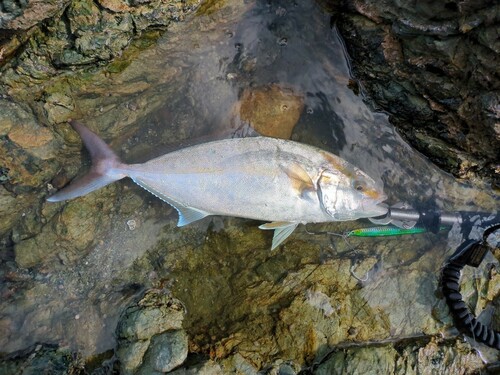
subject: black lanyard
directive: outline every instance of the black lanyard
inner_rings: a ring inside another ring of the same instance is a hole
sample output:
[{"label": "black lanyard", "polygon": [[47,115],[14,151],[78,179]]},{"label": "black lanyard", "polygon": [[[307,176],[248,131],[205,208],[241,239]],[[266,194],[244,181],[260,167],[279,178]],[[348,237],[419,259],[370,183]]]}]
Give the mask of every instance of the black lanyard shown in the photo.
[{"label": "black lanyard", "polygon": [[500,350],[500,333],[499,333],[479,322],[466,305],[460,292],[460,284],[461,270],[466,266],[478,267],[484,258],[490,248],[487,242],[488,237],[494,232],[500,228],[500,223],[496,223],[486,228],[484,232],[482,240],[467,240],[460,245],[455,252],[449,259],[442,272],[441,283],[442,292],[445,298],[451,314],[458,330],[462,333],[476,340],[496,349]]}]

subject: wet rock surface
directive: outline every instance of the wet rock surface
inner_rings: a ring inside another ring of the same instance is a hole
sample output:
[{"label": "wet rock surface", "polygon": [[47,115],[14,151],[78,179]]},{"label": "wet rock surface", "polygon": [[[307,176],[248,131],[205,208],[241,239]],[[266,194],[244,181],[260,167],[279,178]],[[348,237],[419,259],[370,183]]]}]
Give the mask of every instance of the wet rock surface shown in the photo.
[{"label": "wet rock surface", "polygon": [[294,92],[292,88],[280,87],[277,85],[270,85],[272,86],[245,90],[243,93],[240,101],[236,106],[239,110],[238,117],[244,124],[248,124],[261,135],[285,139],[290,139],[294,128],[298,121],[304,107],[303,98],[300,94]]},{"label": "wet rock surface", "polygon": [[51,373],[56,374],[71,373],[78,374],[83,370],[82,365],[72,352],[66,349],[53,346],[37,345],[22,352],[12,354],[9,359],[0,362],[0,373],[5,374],[40,374]]},{"label": "wet rock surface", "polygon": [[499,114],[500,91],[498,69],[499,60],[498,53],[500,47],[497,34],[500,11],[498,4],[486,1],[444,2],[437,3],[427,2],[416,8],[411,1],[363,1],[346,2],[348,11],[338,13],[338,27],[346,42],[347,49],[352,59],[353,73],[361,82],[363,88],[380,108],[389,112],[391,121],[402,133],[408,142],[444,169],[460,177],[471,178],[478,176],[485,177],[496,186],[500,185],[499,171],[500,149]]},{"label": "wet rock surface", "polygon": [[199,0],[177,1],[146,1],[104,0],[98,1],[82,0],[72,1],[30,1],[26,2],[6,1],[0,12],[0,29],[5,31],[4,37],[0,39],[0,65],[6,64],[6,59],[17,52],[29,37],[31,42],[21,52],[15,70],[22,75],[27,75],[26,79],[40,80],[61,73],[58,69],[109,61],[114,57],[119,56],[134,36],[151,27],[167,27],[170,23],[184,19],[185,15],[196,8]]},{"label": "wet rock surface", "polygon": [[185,314],[184,307],[181,302],[157,291],[149,291],[135,306],[131,306],[126,309],[117,329],[118,344],[117,355],[120,364],[121,374],[150,374],[156,372],[167,373],[182,364],[188,355],[188,339],[186,333],[182,329],[182,322]]},{"label": "wet rock surface", "polygon": [[[462,239],[457,227],[450,232],[386,239],[346,239],[336,235],[369,222],[301,226],[281,248],[270,252],[271,233],[260,231],[254,220],[214,217],[178,229],[176,210],[125,180],[72,201],[54,204],[44,198],[86,170],[90,161],[76,134],[66,122],[70,118],[80,119],[101,136],[125,161],[135,163],[193,143],[246,133],[233,121],[235,104],[247,103],[248,121],[273,126],[273,134],[284,132],[293,139],[333,151],[383,182],[391,201],[432,202],[443,208],[491,211],[497,208],[496,195],[482,185],[466,186],[438,170],[401,141],[382,114],[373,113],[353,91],[340,42],[329,26],[329,15],[314,3],[207,1],[187,23],[170,24],[168,31],[144,31],[138,39],[129,28],[139,8],[153,26],[155,15],[146,16],[154,1],[74,1],[64,10],[72,21],[54,19],[33,33],[30,44],[2,67],[0,93],[0,297],[0,370],[15,371],[35,365],[55,373],[166,372],[177,374],[265,373],[284,374],[378,371],[391,373],[434,372],[449,367],[465,373],[479,372],[498,359],[499,355],[458,336],[437,288],[440,266]],[[477,316],[498,300],[499,291],[494,259],[488,259],[485,266],[465,273],[462,291]],[[69,35],[67,27],[80,41],[79,47],[55,40],[56,34]],[[280,114],[284,100],[291,110]],[[60,65],[62,55],[71,59]]]},{"label": "wet rock surface", "polygon": [[330,354],[328,359],[316,368],[315,373],[323,375],[332,374],[369,374],[404,374],[426,372],[439,374],[440,373],[474,374],[482,367],[482,362],[469,348],[463,347],[461,343],[457,343],[457,348],[452,348],[435,342],[431,342],[421,348],[410,346],[396,348],[392,346],[383,346],[371,348],[351,348]]},{"label": "wet rock surface", "polygon": [[36,25],[46,19],[52,17],[56,14],[68,4],[70,0],[58,0],[40,1],[41,0],[26,1],[4,0],[2,3],[0,10],[0,29],[9,30],[26,30]]}]

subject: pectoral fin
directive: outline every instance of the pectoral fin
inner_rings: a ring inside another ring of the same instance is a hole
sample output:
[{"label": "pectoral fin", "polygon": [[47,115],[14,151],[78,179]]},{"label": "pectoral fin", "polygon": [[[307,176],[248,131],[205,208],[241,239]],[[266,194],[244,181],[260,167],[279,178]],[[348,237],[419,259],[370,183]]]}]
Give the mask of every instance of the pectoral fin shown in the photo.
[{"label": "pectoral fin", "polygon": [[297,192],[297,194],[301,196],[307,191],[311,191],[315,190],[314,184],[309,174],[297,163],[284,167],[283,168],[284,171],[290,179],[291,184],[293,189]]},{"label": "pectoral fin", "polygon": [[275,230],[273,238],[271,250],[273,250],[289,237],[298,225],[298,223],[282,222],[270,222],[272,223],[267,223],[259,226],[260,229],[267,230]]}]

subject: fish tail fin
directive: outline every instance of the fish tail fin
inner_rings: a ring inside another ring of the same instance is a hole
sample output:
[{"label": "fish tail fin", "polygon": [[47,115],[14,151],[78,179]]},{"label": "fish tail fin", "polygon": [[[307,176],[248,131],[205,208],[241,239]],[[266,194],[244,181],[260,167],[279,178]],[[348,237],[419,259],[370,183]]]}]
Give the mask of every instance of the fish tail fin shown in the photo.
[{"label": "fish tail fin", "polygon": [[92,165],[88,173],[78,178],[46,200],[50,202],[56,202],[70,199],[85,195],[118,180],[126,177],[126,165],[123,164],[118,157],[102,139],[82,124],[73,120],[69,120],[70,124],[80,136],[91,157]]}]

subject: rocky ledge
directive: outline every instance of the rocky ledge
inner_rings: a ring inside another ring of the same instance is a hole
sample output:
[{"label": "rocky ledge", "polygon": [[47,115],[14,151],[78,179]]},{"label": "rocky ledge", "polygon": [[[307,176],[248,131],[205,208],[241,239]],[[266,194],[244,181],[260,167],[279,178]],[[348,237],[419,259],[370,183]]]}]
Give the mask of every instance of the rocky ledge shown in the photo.
[{"label": "rocky ledge", "polygon": [[352,60],[353,73],[374,102],[374,106],[390,113],[391,122],[399,129],[408,142],[442,168],[461,178],[481,177],[490,180],[497,189],[500,185],[500,94],[498,25],[500,21],[500,5],[495,2],[470,0],[466,1],[422,2],[417,7],[413,1],[379,0],[355,0],[345,2],[345,10],[337,14],[337,24]]}]

